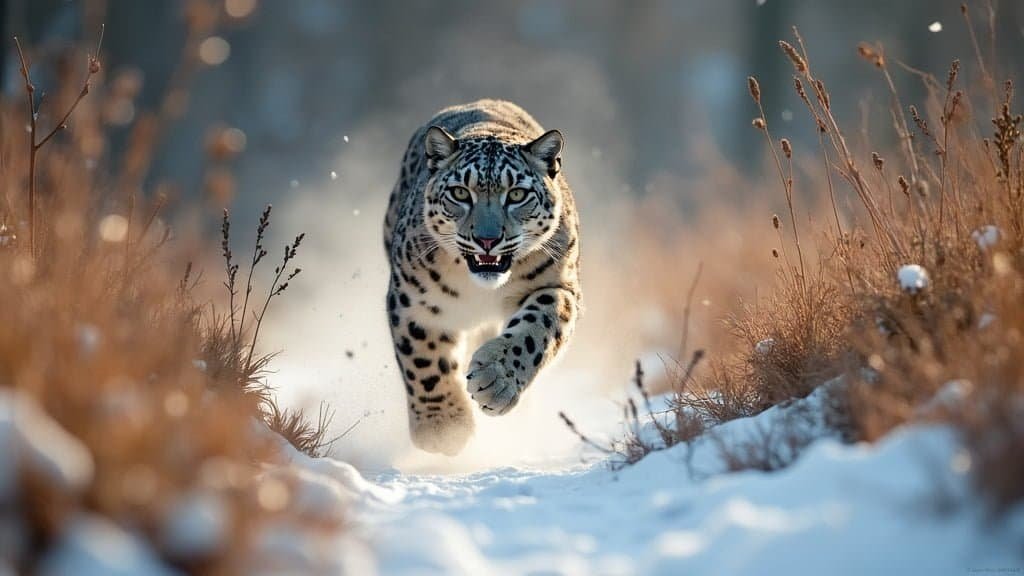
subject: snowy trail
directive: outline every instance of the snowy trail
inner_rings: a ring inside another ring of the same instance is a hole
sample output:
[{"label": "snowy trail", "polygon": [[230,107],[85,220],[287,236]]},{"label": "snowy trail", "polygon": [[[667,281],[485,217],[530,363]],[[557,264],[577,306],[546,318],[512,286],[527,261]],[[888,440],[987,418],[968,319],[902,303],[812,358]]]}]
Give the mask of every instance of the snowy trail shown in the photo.
[{"label": "snowy trail", "polygon": [[[614,472],[601,460],[554,469],[500,468],[466,474],[405,474],[390,472],[373,477],[374,497],[360,499],[353,516],[360,535],[370,542],[381,574],[565,574],[569,575],[692,574],[952,574],[993,569],[1021,570],[1024,514],[1016,513],[1003,523],[989,523],[967,486],[968,470],[952,431],[940,427],[917,427],[898,431],[875,446],[849,446],[828,438],[817,441],[789,468],[771,473],[753,472],[689,475],[684,446],[652,454],[636,465]],[[711,443],[696,443],[690,463],[710,471],[718,460]],[[779,414],[733,422],[725,434],[736,438]]]}]

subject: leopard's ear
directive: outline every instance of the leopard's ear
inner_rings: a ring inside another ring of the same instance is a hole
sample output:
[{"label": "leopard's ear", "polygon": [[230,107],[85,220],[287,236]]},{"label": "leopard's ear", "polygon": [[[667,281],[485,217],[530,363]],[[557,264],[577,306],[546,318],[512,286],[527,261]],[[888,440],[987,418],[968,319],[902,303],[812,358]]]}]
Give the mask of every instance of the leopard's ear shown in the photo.
[{"label": "leopard's ear", "polygon": [[554,178],[560,170],[561,166],[561,153],[564,147],[564,138],[561,132],[557,130],[550,130],[528,144],[524,145],[525,152],[533,159],[537,161],[550,178]]},{"label": "leopard's ear", "polygon": [[438,163],[448,158],[458,150],[459,144],[457,140],[449,133],[445,129],[435,125],[430,127],[427,131],[424,138],[424,147],[429,169],[434,170]]}]

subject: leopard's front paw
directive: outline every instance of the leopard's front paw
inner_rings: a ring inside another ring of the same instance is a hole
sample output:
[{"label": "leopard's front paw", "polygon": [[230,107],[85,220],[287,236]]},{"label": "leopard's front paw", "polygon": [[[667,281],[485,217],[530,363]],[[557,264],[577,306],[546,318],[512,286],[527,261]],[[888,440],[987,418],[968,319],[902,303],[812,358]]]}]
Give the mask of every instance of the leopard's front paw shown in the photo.
[{"label": "leopard's front paw", "polygon": [[476,401],[487,415],[502,415],[512,409],[518,402],[523,385],[523,381],[509,358],[509,345],[503,340],[495,339],[487,342],[474,353],[467,376],[467,389],[472,399]]}]

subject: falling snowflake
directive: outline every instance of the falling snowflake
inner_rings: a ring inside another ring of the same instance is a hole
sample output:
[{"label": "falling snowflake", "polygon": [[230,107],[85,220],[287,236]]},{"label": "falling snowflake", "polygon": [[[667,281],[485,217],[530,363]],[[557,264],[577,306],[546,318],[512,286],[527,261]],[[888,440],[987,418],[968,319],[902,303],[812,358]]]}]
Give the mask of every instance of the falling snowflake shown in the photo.
[{"label": "falling snowflake", "polygon": [[349,141],[349,137],[348,135],[344,135],[343,137],[343,141],[346,143],[350,142]]},{"label": "falling snowflake", "polygon": [[300,186],[300,182],[296,179],[292,179],[289,184],[291,189],[296,189]]},{"label": "falling snowflake", "polygon": [[928,30],[933,33],[937,33],[943,31],[943,26],[941,22],[935,21],[928,26]]},{"label": "falling snowflake", "polygon": [[337,172],[335,171],[331,171],[330,173],[330,177],[332,181],[335,180],[337,180],[338,176]]}]

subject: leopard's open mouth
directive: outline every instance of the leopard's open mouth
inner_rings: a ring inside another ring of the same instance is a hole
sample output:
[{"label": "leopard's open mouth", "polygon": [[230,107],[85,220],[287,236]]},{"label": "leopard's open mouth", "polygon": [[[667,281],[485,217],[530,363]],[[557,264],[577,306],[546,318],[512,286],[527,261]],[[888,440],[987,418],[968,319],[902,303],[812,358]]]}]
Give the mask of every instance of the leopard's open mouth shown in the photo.
[{"label": "leopard's open mouth", "polygon": [[473,273],[501,273],[506,272],[510,268],[512,261],[511,255],[494,255],[466,254],[465,256],[469,270]]}]

